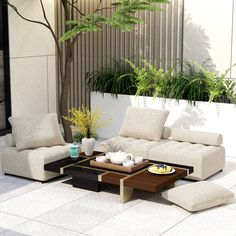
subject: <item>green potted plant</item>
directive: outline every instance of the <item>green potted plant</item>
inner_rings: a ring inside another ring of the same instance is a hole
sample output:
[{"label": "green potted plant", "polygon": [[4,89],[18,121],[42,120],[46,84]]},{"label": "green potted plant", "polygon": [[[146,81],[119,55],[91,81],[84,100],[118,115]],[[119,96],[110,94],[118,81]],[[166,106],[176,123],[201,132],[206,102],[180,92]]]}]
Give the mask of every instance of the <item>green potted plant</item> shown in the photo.
[{"label": "green potted plant", "polygon": [[87,107],[82,107],[80,108],[73,108],[68,112],[72,115],[70,116],[64,116],[63,118],[68,121],[71,122],[72,126],[71,127],[73,132],[76,133],[75,138],[78,137],[78,133],[80,137],[80,140],[82,137],[82,150],[85,152],[86,156],[91,156],[94,150],[95,142],[95,140],[98,130],[108,124],[109,120],[103,120],[102,116],[104,115],[100,109],[96,109],[92,111]]}]

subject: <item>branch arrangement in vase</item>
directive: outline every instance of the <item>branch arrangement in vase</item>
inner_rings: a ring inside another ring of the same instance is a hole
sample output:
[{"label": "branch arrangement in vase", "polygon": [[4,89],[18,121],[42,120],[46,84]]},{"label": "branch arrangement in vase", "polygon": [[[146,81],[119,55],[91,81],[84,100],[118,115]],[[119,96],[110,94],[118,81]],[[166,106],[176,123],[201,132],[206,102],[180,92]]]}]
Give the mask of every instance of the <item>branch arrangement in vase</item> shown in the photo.
[{"label": "branch arrangement in vase", "polygon": [[82,149],[85,153],[87,156],[91,156],[93,152],[95,144],[95,139],[99,130],[105,126],[108,125],[110,120],[104,120],[102,111],[98,108],[92,111],[87,107],[82,106],[81,108],[72,108],[69,112],[71,116],[64,116],[63,118],[71,123],[71,127],[73,134],[74,132],[74,137],[80,137],[80,138],[82,142]]}]

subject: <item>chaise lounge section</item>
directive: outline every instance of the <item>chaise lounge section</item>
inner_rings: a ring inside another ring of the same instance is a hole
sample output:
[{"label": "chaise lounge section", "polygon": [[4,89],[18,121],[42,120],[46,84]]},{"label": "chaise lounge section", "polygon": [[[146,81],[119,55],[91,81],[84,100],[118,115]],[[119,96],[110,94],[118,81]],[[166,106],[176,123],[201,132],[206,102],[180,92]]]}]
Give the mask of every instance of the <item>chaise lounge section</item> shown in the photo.
[{"label": "chaise lounge section", "polygon": [[[167,127],[161,127],[161,136],[159,140],[147,139],[148,135],[156,132],[155,125],[148,129],[150,116],[144,113],[151,110],[154,113],[160,113],[160,110],[144,109],[129,107],[127,110],[119,136],[111,138],[101,144],[101,149],[109,151],[119,151],[119,150],[132,153],[137,156],[141,156],[147,159],[184,165],[193,166],[195,171],[186,178],[196,180],[204,180],[225,168],[225,148],[222,146],[223,138],[221,134],[206,132],[195,131],[179,128],[175,128],[171,129]],[[129,136],[129,132],[125,133],[121,130],[125,127],[127,128],[127,124],[133,123],[131,124],[136,128],[131,135],[134,137]],[[146,126],[146,134],[142,133]],[[137,121],[135,117],[143,118]],[[141,133],[139,129],[140,125],[142,128]],[[132,113],[136,113],[133,117]],[[142,134],[145,138],[141,138]]]}]

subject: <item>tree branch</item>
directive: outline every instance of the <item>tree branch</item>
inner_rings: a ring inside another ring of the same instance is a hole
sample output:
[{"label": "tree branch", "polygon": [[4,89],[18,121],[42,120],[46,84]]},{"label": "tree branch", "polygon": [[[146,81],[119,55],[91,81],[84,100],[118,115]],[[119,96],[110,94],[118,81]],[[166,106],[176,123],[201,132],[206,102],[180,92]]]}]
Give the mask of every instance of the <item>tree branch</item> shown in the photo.
[{"label": "tree branch", "polygon": [[3,2],[11,7],[17,14],[19,16],[26,21],[33,23],[39,24],[44,26],[45,27],[49,29],[49,26],[43,22],[29,19],[25,17],[20,13],[19,12],[17,8],[7,0],[3,0]]},{"label": "tree branch", "polygon": [[101,5],[103,0],[99,0],[99,2],[95,10],[93,11],[96,12],[99,10],[99,9]]},{"label": "tree branch", "polygon": [[81,34],[82,33],[78,33],[74,38],[72,42],[73,46],[74,45],[77,39]]},{"label": "tree branch", "polygon": [[58,56],[58,60],[60,65],[59,67],[60,75],[63,76],[62,58],[61,55],[62,55],[60,46],[58,38],[53,30],[51,25],[47,17],[44,5],[42,0],[40,0],[40,2],[43,14],[45,20],[48,25],[48,29],[49,29],[54,39],[56,45]]},{"label": "tree branch", "polygon": [[109,10],[116,9],[118,7],[103,7],[105,8],[100,8],[96,9],[96,13],[98,11]]},{"label": "tree branch", "polygon": [[76,9],[80,15],[85,16],[85,12],[84,14],[79,8],[74,5],[74,4],[78,2],[78,0],[74,1],[73,0],[71,4],[69,1],[65,0],[65,2],[69,4],[72,8]]},{"label": "tree branch", "polygon": [[48,28],[50,31],[55,41],[56,45],[58,49],[59,54],[60,52],[60,46],[58,42],[58,39],[55,34],[49,21],[46,15],[45,8],[43,4],[43,2],[44,1],[40,0],[40,2],[43,13],[44,18],[48,26]]}]

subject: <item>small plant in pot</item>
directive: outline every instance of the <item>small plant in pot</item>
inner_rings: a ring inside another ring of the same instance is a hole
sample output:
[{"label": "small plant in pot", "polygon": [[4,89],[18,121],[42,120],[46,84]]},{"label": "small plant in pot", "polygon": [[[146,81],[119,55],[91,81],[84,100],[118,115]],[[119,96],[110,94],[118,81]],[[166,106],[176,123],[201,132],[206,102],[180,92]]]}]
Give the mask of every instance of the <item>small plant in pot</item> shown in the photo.
[{"label": "small plant in pot", "polygon": [[82,138],[82,149],[86,155],[87,156],[91,156],[94,150],[95,142],[95,138],[99,129],[103,127],[108,124],[109,120],[103,120],[102,117],[103,113],[100,109],[96,109],[92,111],[87,107],[82,106],[81,108],[73,108],[69,110],[70,114],[70,116],[62,117],[66,120],[70,121],[72,125],[71,127],[74,133],[79,133]]}]

